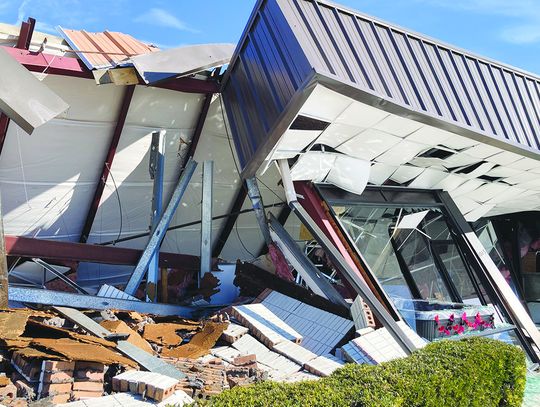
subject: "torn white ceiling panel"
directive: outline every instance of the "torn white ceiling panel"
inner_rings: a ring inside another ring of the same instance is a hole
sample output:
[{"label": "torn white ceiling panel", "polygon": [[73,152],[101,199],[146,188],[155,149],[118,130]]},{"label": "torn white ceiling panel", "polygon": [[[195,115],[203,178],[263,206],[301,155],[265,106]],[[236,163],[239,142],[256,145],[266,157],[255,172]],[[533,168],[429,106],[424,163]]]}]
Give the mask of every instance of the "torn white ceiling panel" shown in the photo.
[{"label": "torn white ceiling panel", "polygon": [[466,179],[454,174],[447,174],[447,176],[433,187],[435,189],[442,189],[448,192],[454,191],[455,190],[464,183],[465,183]]},{"label": "torn white ceiling panel", "polygon": [[371,167],[370,173],[369,182],[376,185],[380,185],[384,184],[397,169],[399,167],[385,164],[381,163],[373,163]]},{"label": "torn white ceiling panel", "polygon": [[474,157],[478,159],[486,159],[495,155],[500,152],[500,149],[486,144],[479,144],[472,147],[463,150],[463,152],[470,156]]},{"label": "torn white ceiling panel", "polygon": [[484,160],[491,162],[493,162],[501,166],[506,166],[519,160],[523,157],[519,155],[511,152],[503,151],[488,157]]},{"label": "torn white ceiling panel", "polygon": [[175,48],[139,55],[131,58],[131,61],[139,74],[147,84],[151,84],[173,78],[185,76],[200,72],[214,67],[218,67],[227,64],[234,53],[235,44],[210,44],[194,45]]},{"label": "torn white ceiling panel", "polygon": [[450,138],[456,136],[454,134],[449,132],[432,127],[428,126],[424,126],[407,136],[406,139],[409,141],[424,143],[428,140],[431,145],[443,145],[445,141]]},{"label": "torn white ceiling panel", "polygon": [[468,194],[474,191],[479,188],[487,182],[481,180],[475,179],[469,179],[457,188],[453,190],[451,194],[453,197],[457,197],[463,195]]},{"label": "torn white ceiling panel", "polygon": [[423,168],[416,167],[408,165],[402,165],[393,173],[390,179],[401,184],[404,184],[419,176],[424,170]]},{"label": "torn white ceiling panel", "polygon": [[421,144],[405,140],[401,140],[398,144],[376,158],[376,161],[385,163],[390,164],[404,164],[413,159],[417,155],[429,148],[429,146],[425,144]]},{"label": "torn white ceiling panel", "polygon": [[430,168],[426,168],[426,169],[408,185],[413,188],[422,188],[431,189],[440,182],[444,180],[449,174],[438,169]]},{"label": "torn white ceiling panel", "polygon": [[389,115],[387,112],[359,102],[353,102],[335,119],[335,123],[343,124],[358,127],[368,128],[375,125]]},{"label": "torn white ceiling panel", "polygon": [[479,220],[481,218],[487,215],[495,206],[495,204],[482,204],[480,206],[464,215],[466,221],[471,222],[475,222]]},{"label": "torn white ceiling panel", "polygon": [[284,154],[285,155],[293,154],[293,157],[301,152],[314,140],[321,134],[321,131],[288,129],[285,134],[285,135],[278,144],[276,148],[276,154],[280,156],[281,158],[285,158]]},{"label": "torn white ceiling panel", "polygon": [[304,154],[301,154],[297,161],[293,166],[291,170],[291,176],[294,181],[305,180],[312,180],[315,182],[323,182],[336,160],[336,154],[319,152],[317,151],[312,151]]},{"label": "torn white ceiling panel", "polygon": [[30,134],[38,127],[46,123],[59,115],[68,109],[70,106],[46,85],[40,81],[29,71],[12,57],[4,50],[0,49],[0,110],[5,114],[25,131]]},{"label": "torn white ceiling panel", "polygon": [[399,137],[405,137],[418,130],[423,126],[421,123],[394,115],[389,115],[384,119],[373,126],[373,128],[392,134]]},{"label": "torn white ceiling panel", "polygon": [[378,130],[368,129],[360,134],[339,146],[337,150],[342,153],[361,159],[370,161],[389,150],[394,146],[401,142],[400,138]]},{"label": "torn white ceiling panel", "polygon": [[307,101],[302,107],[299,114],[329,122],[333,122],[344,112],[347,107],[351,105],[352,101],[348,98],[344,98],[340,95],[322,86],[317,86],[313,91]]},{"label": "torn white ceiling panel", "polygon": [[481,203],[489,201],[498,196],[504,193],[511,188],[509,185],[502,183],[487,183],[470,192],[466,193],[462,196],[468,197],[477,201]]},{"label": "torn white ceiling panel", "polygon": [[[360,195],[364,190],[367,185],[370,173],[371,162],[344,155],[336,155],[336,159],[334,164],[331,169],[325,181],[345,190]],[[353,178],[350,174],[354,174]]]},{"label": "torn white ceiling panel", "polygon": [[356,126],[352,126],[347,124],[337,123],[333,123],[328,126],[317,140],[316,143],[323,144],[335,148],[357,135],[364,131],[366,129]]}]

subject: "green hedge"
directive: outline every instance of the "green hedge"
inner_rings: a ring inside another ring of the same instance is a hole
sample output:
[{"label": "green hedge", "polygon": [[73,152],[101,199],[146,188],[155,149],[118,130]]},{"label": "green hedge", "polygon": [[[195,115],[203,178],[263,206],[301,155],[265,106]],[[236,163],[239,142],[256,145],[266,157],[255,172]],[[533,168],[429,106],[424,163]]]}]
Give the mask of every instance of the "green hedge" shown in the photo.
[{"label": "green hedge", "polygon": [[407,358],[396,360],[376,366],[349,364],[323,379],[290,384],[264,382],[245,387],[237,387],[223,392],[207,401],[197,402],[197,405],[242,407],[253,406],[338,406],[387,407],[412,406],[438,407],[473,406],[483,407],[500,406],[521,407],[525,383],[526,367],[524,353],[517,347],[493,340],[482,338],[471,338],[458,341],[442,341],[430,344]]}]

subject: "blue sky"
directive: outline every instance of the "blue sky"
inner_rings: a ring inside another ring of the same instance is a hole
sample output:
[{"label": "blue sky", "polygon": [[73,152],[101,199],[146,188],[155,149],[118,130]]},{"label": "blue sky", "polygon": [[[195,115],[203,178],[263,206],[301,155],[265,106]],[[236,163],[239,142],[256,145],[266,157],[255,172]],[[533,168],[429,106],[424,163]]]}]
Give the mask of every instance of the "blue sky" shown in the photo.
[{"label": "blue sky", "polygon": [[[229,42],[236,43],[241,34],[256,0],[177,0],[173,1],[145,0],[0,0],[0,21],[15,24],[31,16],[38,20],[38,28],[43,31],[54,32],[55,26],[93,31],[109,30],[126,32],[141,40],[163,47],[170,47],[190,44],[216,42]],[[540,0],[340,0],[341,4],[469,50],[536,73],[540,75]]]}]

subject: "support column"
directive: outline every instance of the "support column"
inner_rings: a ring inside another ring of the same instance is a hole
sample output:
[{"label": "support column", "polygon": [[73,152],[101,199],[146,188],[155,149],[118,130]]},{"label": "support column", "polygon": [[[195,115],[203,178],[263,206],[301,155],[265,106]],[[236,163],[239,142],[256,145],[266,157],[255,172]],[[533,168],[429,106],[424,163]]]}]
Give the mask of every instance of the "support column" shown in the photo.
[{"label": "support column", "polygon": [[[150,178],[154,180],[153,188],[152,211],[152,225],[151,230],[154,231],[162,215],[163,197],[164,162],[165,138],[166,130],[152,132],[152,140],[150,154],[150,167],[149,165]],[[146,290],[147,301],[152,302],[157,302],[157,288],[159,277],[159,250],[152,257],[148,268]]]},{"label": "support column", "polygon": [[205,273],[209,273],[211,270],[212,256],[212,202],[213,198],[212,194],[213,174],[213,161],[205,161],[203,165],[203,187],[202,194],[201,217],[201,249],[200,253],[201,259],[201,266],[198,278],[198,285],[200,289],[200,282]]},{"label": "support column", "polygon": [[190,159],[185,168],[172,195],[171,199],[150,238],[137,265],[134,270],[128,282],[124,291],[130,295],[135,295],[138,288],[150,263],[150,260],[159,248],[164,238],[171,220],[179,205],[183,195],[187,188],[190,180],[197,166],[196,162]]},{"label": "support column", "polygon": [[268,227],[267,221],[265,213],[262,199],[256,178],[253,177],[245,180],[248,191],[248,195],[252,203],[253,208],[266,245],[269,245],[272,241]]}]

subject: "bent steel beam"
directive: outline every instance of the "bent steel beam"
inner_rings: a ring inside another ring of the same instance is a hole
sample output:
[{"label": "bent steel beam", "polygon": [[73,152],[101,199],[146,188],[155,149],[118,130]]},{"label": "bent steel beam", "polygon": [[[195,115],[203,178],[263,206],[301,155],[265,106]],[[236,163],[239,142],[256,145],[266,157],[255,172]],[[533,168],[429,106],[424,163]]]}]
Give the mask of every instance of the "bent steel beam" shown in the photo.
[{"label": "bent steel beam", "polygon": [[108,178],[114,158],[123,129],[131,101],[135,89],[135,85],[131,85],[126,87],[120,108],[116,125],[111,140],[98,183],[81,233],[80,242],[82,243],[86,243],[88,239]]},{"label": "bent steel beam", "polygon": [[355,270],[347,262],[343,256],[317,224],[297,200],[288,165],[287,160],[279,160],[280,171],[287,199],[292,210],[306,227],[328,255],[334,265],[343,276],[371,309],[374,314],[401,347],[407,355],[411,353],[417,348],[416,347],[397,323],[394,318],[374,294],[369,287]]},{"label": "bent steel beam", "polygon": [[[5,236],[6,252],[6,256],[29,258],[38,258],[45,259],[49,261],[66,262],[89,262],[103,264],[126,265],[136,265],[142,254],[142,250],[115,247],[48,240],[18,236],[10,236]],[[159,266],[165,268],[174,268],[195,270],[199,268],[199,258],[196,256],[168,253],[160,253],[159,262]]]},{"label": "bent steel beam", "polygon": [[[152,132],[152,140],[150,154],[150,163],[149,167],[150,177],[154,181],[153,186],[152,213],[152,231],[156,228],[162,214],[163,200],[163,187],[165,156],[164,157],[165,145],[165,130]],[[148,268],[146,292],[147,300],[151,302],[157,301],[157,287],[159,275],[159,252],[156,252],[152,257]]]},{"label": "bent steel beam", "polygon": [[323,275],[300,249],[298,245],[281,224],[272,214],[269,214],[270,232],[271,236],[289,262],[300,275],[310,289],[316,294],[346,308],[351,307],[345,301],[343,297],[329,281],[327,277]]},{"label": "bent steel beam", "polygon": [[212,268],[212,257],[211,253],[212,249],[212,210],[213,190],[213,161],[205,161],[203,165],[203,186],[201,212],[201,245],[200,250],[201,262],[201,266],[198,278],[198,283],[199,289],[202,277],[207,273],[210,273]]},{"label": "bent steel beam", "polygon": [[196,309],[193,307],[188,307],[169,304],[155,303],[148,303],[141,301],[137,301],[114,298],[97,297],[97,296],[62,292],[42,289],[21,287],[10,285],[8,290],[9,292],[9,300],[24,303],[60,306],[75,307],[81,309],[89,309],[98,310],[113,309],[138,312],[166,316],[181,316],[187,318],[191,318]]},{"label": "bent steel beam", "polygon": [[187,188],[190,180],[197,166],[196,162],[190,159],[187,164],[182,174],[174,191],[170,201],[162,215],[147,244],[138,263],[133,272],[128,282],[124,291],[130,295],[134,295],[143,278],[145,272],[153,255],[158,251],[167,231],[167,229],[179,205],[183,195]]}]

